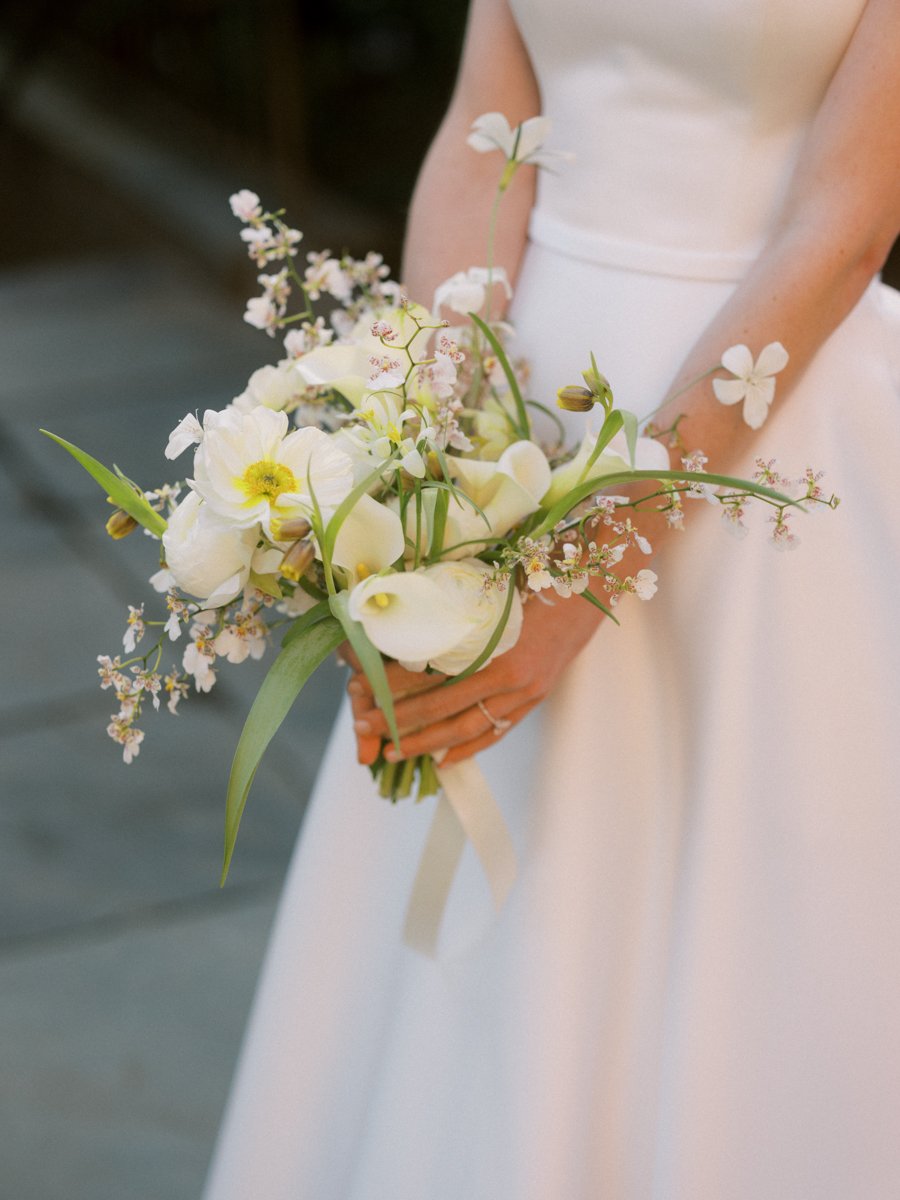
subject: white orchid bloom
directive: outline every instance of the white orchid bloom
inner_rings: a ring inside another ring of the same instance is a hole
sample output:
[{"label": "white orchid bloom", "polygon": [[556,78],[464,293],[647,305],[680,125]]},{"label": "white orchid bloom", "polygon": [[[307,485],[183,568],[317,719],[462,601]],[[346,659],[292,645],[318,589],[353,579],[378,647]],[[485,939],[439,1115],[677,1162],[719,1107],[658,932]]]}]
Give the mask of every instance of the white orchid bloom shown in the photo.
[{"label": "white orchid bloom", "polygon": [[634,578],[634,592],[640,599],[645,601],[651,599],[658,589],[657,584],[658,575],[651,570],[645,568],[638,571]]},{"label": "white orchid bloom", "polygon": [[[447,675],[455,675],[469,667],[484,649],[499,621],[506,603],[506,593],[495,587],[485,590],[485,578],[491,574],[493,569],[476,559],[469,558],[455,561],[439,562],[425,569],[425,576],[438,584],[443,592],[457,594],[467,614],[466,634],[448,651],[430,658],[427,665]],[[521,630],[523,613],[520,595],[514,590],[509,617],[497,646],[488,661],[510,649],[517,641]]]},{"label": "white orchid bloom", "polygon": [[260,524],[271,538],[273,522],[308,514],[313,508],[312,491],[321,510],[326,513],[336,508],[353,486],[352,463],[325,432],[309,426],[289,433],[288,415],[259,406],[247,414],[228,409],[206,424],[205,434],[194,463],[195,477],[190,484],[216,513],[239,528]]},{"label": "white orchid bloom", "polygon": [[467,633],[469,615],[457,592],[443,588],[420,570],[368,577],[356,585],[349,594],[348,612],[351,617],[360,622],[369,639],[380,652],[403,663],[416,664],[427,662],[451,650]]},{"label": "white orchid bloom", "polygon": [[249,577],[259,536],[258,526],[238,528],[216,516],[195,492],[189,492],[170,516],[162,541],[169,575],[180,590],[200,600],[206,608],[215,608],[228,603],[242,591]]},{"label": "white orchid bloom", "polygon": [[233,399],[231,407],[241,412],[249,412],[254,408],[261,406],[276,411],[284,410],[289,406],[294,406],[303,400],[306,385],[297,378],[294,359],[285,359],[274,365],[266,365],[253,372],[244,391]]},{"label": "white orchid bloom", "polygon": [[343,520],[336,537],[332,558],[333,564],[345,570],[352,584],[390,568],[404,554],[405,540],[402,526],[398,513],[364,494]]},{"label": "white orchid bloom", "polygon": [[466,315],[471,312],[479,313],[485,305],[488,287],[494,285],[502,285],[509,299],[513,295],[506,271],[501,267],[490,268],[470,267],[467,271],[458,272],[438,286],[434,297],[433,308],[436,313],[443,306],[461,315]]},{"label": "white orchid bloom", "polygon": [[248,189],[242,189],[229,197],[229,202],[233,215],[245,223],[254,221],[262,217],[262,210],[259,196],[255,193]]},{"label": "white orchid bloom", "polygon": [[203,435],[203,427],[194,414],[188,413],[171,432],[165,450],[165,457],[170,460],[177,458],[190,446],[201,442]]},{"label": "white orchid bloom", "polygon": [[[598,433],[590,430],[585,435],[576,454],[572,459],[553,470],[551,486],[542,499],[543,506],[548,507],[556,503],[575,487],[586,480],[621,472],[631,468],[628,446],[624,432],[618,432],[587,470],[587,464],[597,440]],[[669,470],[671,465],[668,452],[662,443],[652,438],[638,437],[635,450],[635,468],[643,470]]]},{"label": "white orchid bloom", "polygon": [[749,348],[742,344],[730,347],[722,356],[721,365],[737,378],[728,380],[713,379],[713,388],[717,399],[728,406],[744,401],[743,420],[752,428],[757,429],[764,423],[775,395],[775,381],[773,377],[787,365],[790,356],[780,342],[772,342],[763,349],[755,363]]},{"label": "white orchid bloom", "polygon": [[434,434],[429,428],[422,430],[417,440],[403,434],[404,422],[419,418],[415,409],[402,409],[403,398],[398,392],[380,391],[363,396],[356,414],[363,424],[350,425],[341,431],[343,445],[356,447],[351,453],[356,462],[363,454],[368,460],[361,478],[389,459],[397,451],[396,460],[385,468],[390,471],[400,468],[417,478],[425,478],[426,466],[416,443]]}]

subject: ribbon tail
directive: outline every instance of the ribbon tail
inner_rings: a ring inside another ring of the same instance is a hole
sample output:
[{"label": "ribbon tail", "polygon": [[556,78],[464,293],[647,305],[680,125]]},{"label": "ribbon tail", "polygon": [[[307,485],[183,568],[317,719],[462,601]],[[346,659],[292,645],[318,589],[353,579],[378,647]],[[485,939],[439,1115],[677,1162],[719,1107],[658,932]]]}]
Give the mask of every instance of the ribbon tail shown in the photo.
[{"label": "ribbon tail", "polygon": [[517,864],[514,846],[502,814],[478,765],[472,758],[437,770],[442,790],[414,882],[404,925],[404,942],[427,957],[434,957],[445,908],[466,840],[470,841],[483,867],[497,912],[501,909],[516,878]]}]

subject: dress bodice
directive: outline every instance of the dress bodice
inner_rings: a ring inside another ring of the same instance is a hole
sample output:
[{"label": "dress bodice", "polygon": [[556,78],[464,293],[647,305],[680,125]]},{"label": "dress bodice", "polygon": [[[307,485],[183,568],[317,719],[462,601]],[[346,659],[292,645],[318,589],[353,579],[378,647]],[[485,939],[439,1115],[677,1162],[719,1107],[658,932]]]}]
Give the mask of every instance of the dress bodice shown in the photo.
[{"label": "dress bodice", "polygon": [[553,147],[574,151],[575,161],[555,175],[542,171],[531,235],[538,241],[584,258],[657,271],[713,278],[735,278],[758,252],[785,193],[802,140],[864,8],[865,0],[602,0],[513,0],[513,8],[536,69],[545,114],[554,120]]}]

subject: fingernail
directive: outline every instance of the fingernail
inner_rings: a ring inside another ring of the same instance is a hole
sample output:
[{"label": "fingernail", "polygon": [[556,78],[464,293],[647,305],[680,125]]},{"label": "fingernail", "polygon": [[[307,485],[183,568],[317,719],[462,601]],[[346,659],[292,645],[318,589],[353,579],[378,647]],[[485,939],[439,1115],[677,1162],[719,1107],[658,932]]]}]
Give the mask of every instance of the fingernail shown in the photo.
[{"label": "fingernail", "polygon": [[357,695],[363,694],[364,690],[362,683],[354,678],[353,680],[349,681],[347,685],[347,690],[350,694]]},{"label": "fingernail", "polygon": [[385,751],[385,756],[386,760],[392,763],[398,761],[400,756],[396,750],[392,748],[390,748]]},{"label": "fingernail", "polygon": [[354,720],[354,729],[357,734],[364,735],[372,734],[372,728],[370,722],[362,719]]}]

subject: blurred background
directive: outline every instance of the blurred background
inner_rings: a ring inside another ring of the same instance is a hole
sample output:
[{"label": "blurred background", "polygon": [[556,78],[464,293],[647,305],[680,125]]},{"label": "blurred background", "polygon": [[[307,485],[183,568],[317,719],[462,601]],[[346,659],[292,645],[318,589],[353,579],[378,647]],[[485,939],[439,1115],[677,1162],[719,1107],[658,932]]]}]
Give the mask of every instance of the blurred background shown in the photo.
[{"label": "blurred background", "polygon": [[96,655],[117,652],[127,606],[149,597],[150,557],[140,535],[113,544],[102,530],[108,511],[94,482],[36,430],[46,426],[149,486],[173,475],[162,454],[167,432],[189,410],[223,407],[281,347],[241,322],[244,301],[258,289],[226,197],[249,186],[270,206],[285,205],[309,247],[359,253],[378,248],[395,267],[415,171],[449,97],[465,16],[466,0],[333,0],[318,6],[279,0],[7,0],[0,13],[0,509],[2,676],[0,699],[0,1160],[0,1200],[192,1200],[198,1198],[280,884],[341,687],[337,669],[321,670],[274,743],[254,784],[229,884],[218,890],[224,789],[231,752],[266,663],[225,667],[211,696],[189,701],[183,716],[145,716],[146,741],[130,768],[104,734],[111,703],[96,685]]},{"label": "blurred background", "polygon": [[104,730],[114,705],[96,684],[96,655],[117,653],[128,605],[149,599],[150,548],[139,534],[114,544],[103,531],[109,511],[96,484],[37,430],[45,426],[151,487],[176,474],[162,453],[168,431],[189,410],[224,407],[281,347],[241,321],[245,300],[259,290],[227,201],[231,192],[249,186],[270,206],[285,205],[309,249],[380,250],[396,266],[408,199],[418,164],[449,97],[465,12],[464,0],[334,0],[315,6],[288,0],[7,0],[0,13],[0,607],[0,877],[0,1200],[195,1200],[199,1196],[275,902],[343,681],[336,668],[320,670],[273,745],[255,781],[228,885],[218,889],[225,781],[236,737],[267,663],[225,667],[212,694],[188,702],[182,715],[146,714],[141,755],[127,768]]}]

